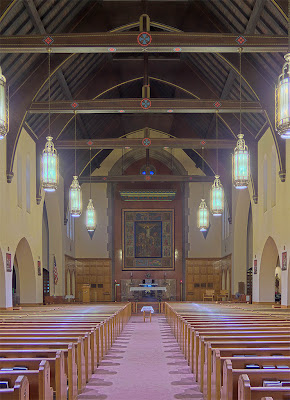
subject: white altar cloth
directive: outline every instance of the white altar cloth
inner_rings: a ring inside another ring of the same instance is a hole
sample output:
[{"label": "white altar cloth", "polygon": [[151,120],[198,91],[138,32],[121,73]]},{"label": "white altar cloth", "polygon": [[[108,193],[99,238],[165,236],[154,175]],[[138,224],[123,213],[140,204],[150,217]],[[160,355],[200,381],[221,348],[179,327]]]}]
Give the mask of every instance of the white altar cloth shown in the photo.
[{"label": "white altar cloth", "polygon": [[141,312],[150,312],[151,314],[154,313],[154,310],[152,306],[143,306],[141,310]]},{"label": "white altar cloth", "polygon": [[137,286],[139,287],[130,287],[130,292],[133,291],[160,291],[158,290],[163,291],[167,291],[167,288],[165,287],[160,287],[156,286],[152,287],[143,287]]}]

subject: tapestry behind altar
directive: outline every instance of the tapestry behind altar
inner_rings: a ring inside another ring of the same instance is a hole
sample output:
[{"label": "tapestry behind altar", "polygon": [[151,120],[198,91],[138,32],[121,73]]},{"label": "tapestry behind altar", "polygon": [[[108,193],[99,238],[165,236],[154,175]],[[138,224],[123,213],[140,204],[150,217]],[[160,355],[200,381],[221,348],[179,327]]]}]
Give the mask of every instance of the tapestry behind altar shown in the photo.
[{"label": "tapestry behind altar", "polygon": [[122,210],[123,240],[123,269],[126,270],[174,269],[174,209],[152,210]]}]

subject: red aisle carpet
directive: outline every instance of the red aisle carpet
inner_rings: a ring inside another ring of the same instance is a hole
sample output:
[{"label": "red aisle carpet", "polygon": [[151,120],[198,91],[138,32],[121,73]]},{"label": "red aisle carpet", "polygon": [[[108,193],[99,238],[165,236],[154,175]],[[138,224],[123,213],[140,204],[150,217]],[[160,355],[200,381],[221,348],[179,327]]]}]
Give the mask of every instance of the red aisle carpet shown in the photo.
[{"label": "red aisle carpet", "polygon": [[195,382],[188,366],[164,317],[154,314],[151,324],[147,318],[145,324],[142,316],[133,316],[102,362],[78,399],[85,400],[150,400],[195,399],[202,400],[203,397]]}]

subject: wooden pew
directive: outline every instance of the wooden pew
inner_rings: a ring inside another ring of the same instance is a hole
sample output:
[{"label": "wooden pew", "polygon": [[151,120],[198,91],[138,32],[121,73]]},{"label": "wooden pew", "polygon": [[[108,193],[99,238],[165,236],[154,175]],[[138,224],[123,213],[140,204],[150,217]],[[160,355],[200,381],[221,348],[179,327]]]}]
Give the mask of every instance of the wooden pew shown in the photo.
[{"label": "wooden pew", "polygon": [[[76,346],[75,359],[78,371],[77,380],[79,393],[94,371],[103,356],[112,345],[115,339],[122,330],[125,324],[130,317],[130,304],[120,307],[115,305],[105,306],[108,312],[104,313],[100,306],[79,306],[37,307],[28,307],[22,310],[10,312],[0,312],[0,351],[13,351],[17,352],[17,349],[34,352],[39,350],[40,352],[55,350],[62,346],[65,350],[68,345]],[[74,375],[69,373],[72,366],[67,353],[66,362],[66,368],[68,375],[68,380],[71,381]],[[71,389],[69,384],[69,400],[73,400],[75,393]],[[80,341],[84,343],[80,347],[79,343]]]},{"label": "wooden pew", "polygon": [[223,362],[227,359],[234,359],[238,356],[237,358],[247,361],[250,364],[254,358],[253,355],[259,359],[275,357],[277,363],[283,363],[283,359],[287,358],[288,360],[290,357],[290,348],[285,348],[273,347],[271,348],[229,348],[221,349],[217,348],[213,349],[212,356],[211,388],[211,400],[220,400],[220,394],[222,383],[222,370]]},{"label": "wooden pew", "polygon": [[14,343],[5,345],[0,343],[0,357],[6,357],[13,356],[17,355],[18,358],[23,357],[34,357],[42,359],[44,358],[48,358],[59,350],[63,350],[66,362],[65,364],[66,368],[66,372],[68,379],[69,396],[69,400],[73,400],[77,397],[78,393],[78,380],[76,358],[76,344],[72,343],[68,344],[60,343],[47,344],[37,343]]},{"label": "wooden pew", "polygon": [[78,387],[79,391],[80,391],[85,387],[86,383],[86,363],[84,351],[83,339],[80,337],[67,336],[67,337],[29,337],[20,337],[0,337],[0,348],[3,348],[4,344],[9,349],[12,344],[17,344],[20,348],[24,345],[27,349],[27,345],[32,346],[32,347],[37,343],[40,347],[47,348],[55,348],[55,345],[63,343],[67,346],[71,343],[76,343],[76,352],[75,356],[77,365]]},{"label": "wooden pew", "polygon": [[251,384],[251,380],[248,374],[243,374],[239,376],[238,385],[238,400],[261,400],[262,397],[266,395],[266,399],[271,398],[275,400],[289,400],[290,396],[290,388],[284,387],[267,387],[257,386],[253,387]]},{"label": "wooden pew", "polygon": [[[260,340],[266,345],[289,347],[289,339],[290,327],[289,322],[282,318],[274,318],[270,315],[255,315],[242,311],[235,311],[230,310],[230,314],[226,315],[222,313],[214,313],[210,311],[203,314],[197,312],[193,315],[189,313],[184,313],[184,315],[179,315],[168,304],[165,308],[171,327],[187,359],[194,370],[197,369],[197,379],[203,383],[202,387],[207,395],[207,399],[211,399],[210,388],[207,394],[207,375],[203,381],[204,368],[206,368],[206,362],[208,357],[202,356],[203,351],[202,348],[208,344],[206,340],[210,340],[209,336],[213,333],[217,336],[216,341],[224,341],[227,348],[230,344],[228,342],[238,341],[249,347],[255,347],[258,345],[246,339],[245,334]],[[193,357],[196,350],[197,354],[193,364]],[[197,344],[194,343],[195,334],[197,337]],[[279,336],[277,336],[277,326],[279,326]],[[197,307],[205,309],[205,305]],[[224,336],[223,331],[229,331]],[[208,363],[211,366],[211,357]],[[209,382],[211,382],[211,376],[209,376]],[[238,347],[236,343],[233,347]],[[258,346],[261,347],[262,342]],[[226,328],[230,325],[230,328]]]},{"label": "wooden pew", "polygon": [[[65,373],[64,359],[64,355],[62,351],[57,351],[54,358],[45,358],[44,360],[48,361],[50,366],[50,379],[51,385],[55,393],[55,400],[67,400],[67,377]],[[4,368],[12,368],[18,366],[26,367],[30,370],[37,370],[42,359],[40,358],[26,358],[0,358],[0,370]]]},{"label": "wooden pew", "polygon": [[[289,340],[279,340],[281,339],[276,340],[277,337],[273,336],[270,338],[250,336],[251,337],[239,337],[238,340],[229,340],[229,339],[217,341],[209,341],[205,343],[205,350],[206,356],[203,365],[199,369],[204,371],[204,377],[202,389],[204,392],[205,398],[210,399],[211,397],[211,370],[207,367],[212,365],[212,350],[215,348],[245,348],[249,348],[253,350],[257,348],[264,347],[279,347],[283,348],[288,349],[290,344]],[[209,373],[206,372],[209,371]]]},{"label": "wooden pew", "polygon": [[82,328],[76,329],[68,329],[63,330],[58,328],[52,329],[44,327],[38,328],[26,328],[25,324],[21,324],[18,329],[0,328],[0,342],[3,337],[7,337],[9,333],[9,338],[28,337],[34,338],[32,337],[40,338],[49,337],[51,338],[55,336],[58,339],[64,337],[81,337],[83,340],[85,363],[85,369],[86,379],[88,383],[88,381],[92,375],[94,371],[95,367],[94,367],[96,359],[96,333],[94,329],[87,330],[87,328],[83,329]]},{"label": "wooden pew", "polygon": [[[279,380],[281,379],[286,380],[290,380],[290,369],[255,369],[233,368],[233,364],[232,360],[226,359],[223,365],[223,384],[221,390],[221,400],[238,400],[238,384],[239,376],[243,374],[247,374],[251,381],[252,386],[263,386],[263,379],[267,379]],[[289,392],[290,395],[290,388],[288,388]]]},{"label": "wooden pew", "polygon": [[[196,343],[196,347],[194,350],[194,359],[196,362],[196,376],[197,380],[200,384],[201,392],[208,387],[210,388],[210,374],[207,373],[208,368],[207,366],[212,364],[212,354],[209,354],[207,350],[206,343],[215,342],[219,342],[217,341],[228,343],[228,347],[232,347],[230,345],[236,341],[244,342],[242,341],[248,342],[250,341],[256,345],[258,344],[260,348],[263,342],[275,341],[277,344],[281,342],[290,344],[289,337],[289,332],[280,335],[270,334],[266,332],[257,334],[254,332],[249,331],[245,331],[242,333],[233,335],[229,332],[222,335],[221,336],[217,335],[203,335],[199,337],[199,342]],[[252,347],[251,345],[248,347]]]},{"label": "wooden pew", "polygon": [[55,333],[55,332],[70,333],[75,333],[79,332],[81,334],[90,332],[91,365],[92,374],[94,372],[100,362],[100,353],[101,341],[103,341],[103,337],[100,332],[101,330],[103,335],[102,322],[95,323],[85,322],[73,324],[71,323],[62,323],[60,328],[60,324],[52,324],[44,321],[36,322],[29,321],[25,320],[27,321],[22,321],[18,329],[15,323],[0,323],[0,333],[8,331],[12,333],[29,332],[33,332],[34,330],[45,329],[46,332],[50,332]]},{"label": "wooden pew", "polygon": [[20,374],[27,377],[29,382],[29,396],[30,400],[53,400],[53,390],[50,386],[50,369],[48,361],[41,361],[37,370],[15,371],[0,371],[0,380],[4,381],[8,381],[10,387],[14,386],[17,378]]},{"label": "wooden pew", "polygon": [[16,378],[13,388],[4,389],[0,389],[0,400],[29,400],[29,384],[28,380],[26,376],[21,375]]}]

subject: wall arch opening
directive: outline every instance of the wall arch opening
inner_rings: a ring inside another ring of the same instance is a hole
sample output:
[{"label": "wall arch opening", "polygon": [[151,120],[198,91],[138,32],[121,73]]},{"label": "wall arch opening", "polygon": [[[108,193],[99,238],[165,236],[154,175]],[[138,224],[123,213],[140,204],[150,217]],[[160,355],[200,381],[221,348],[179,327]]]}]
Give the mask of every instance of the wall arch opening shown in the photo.
[{"label": "wall arch opening", "polygon": [[[26,238],[25,237],[20,240],[17,246],[14,258],[13,266],[17,264],[17,266],[19,273],[19,300],[20,304],[31,303],[37,303],[36,280],[34,262],[30,246]],[[17,286],[17,280],[16,283]]]},{"label": "wall arch opening", "polygon": [[277,266],[277,262],[279,255],[277,247],[275,242],[272,237],[268,237],[263,249],[259,274],[259,301],[262,302],[271,302],[271,303],[275,301],[275,270]]}]

